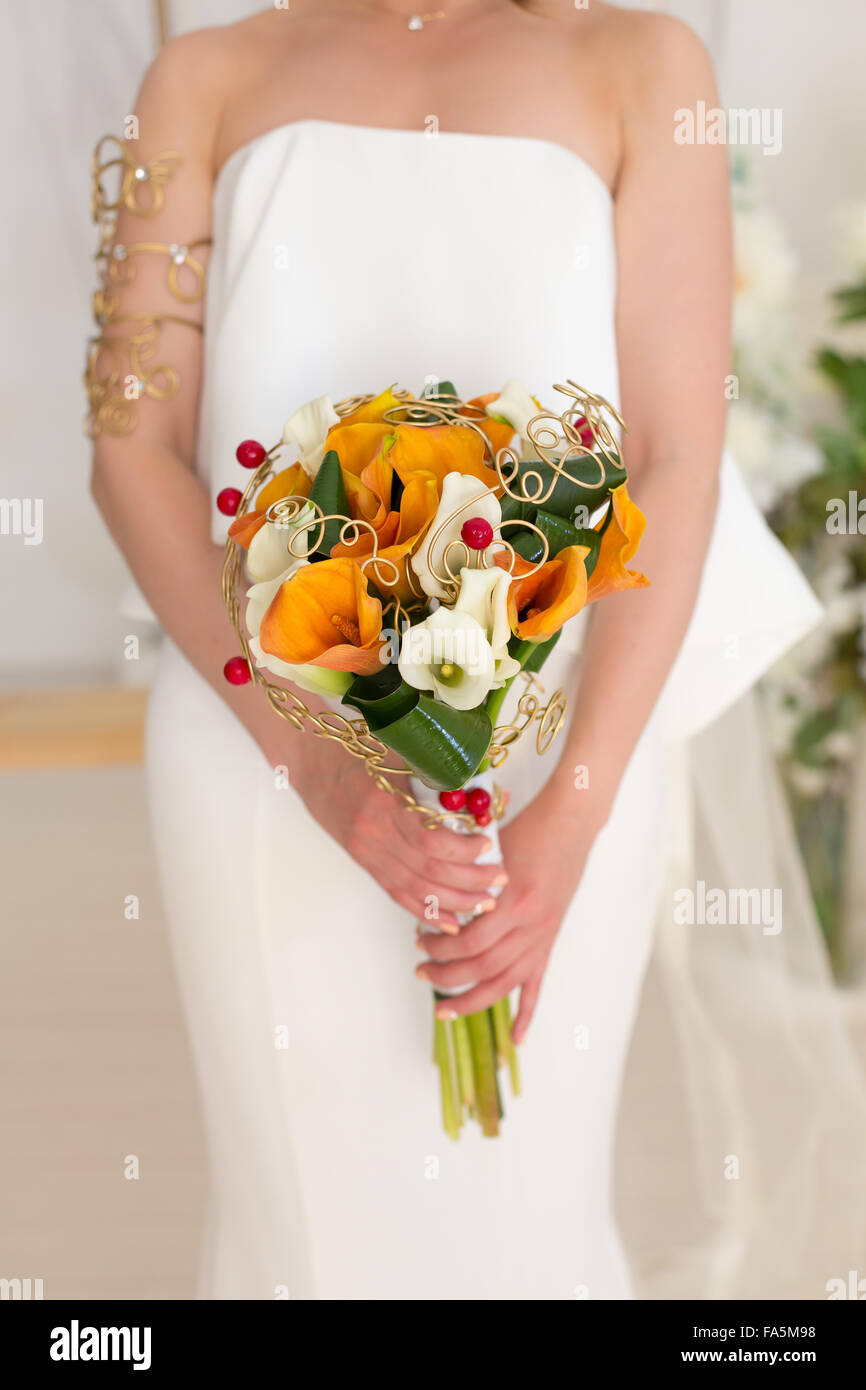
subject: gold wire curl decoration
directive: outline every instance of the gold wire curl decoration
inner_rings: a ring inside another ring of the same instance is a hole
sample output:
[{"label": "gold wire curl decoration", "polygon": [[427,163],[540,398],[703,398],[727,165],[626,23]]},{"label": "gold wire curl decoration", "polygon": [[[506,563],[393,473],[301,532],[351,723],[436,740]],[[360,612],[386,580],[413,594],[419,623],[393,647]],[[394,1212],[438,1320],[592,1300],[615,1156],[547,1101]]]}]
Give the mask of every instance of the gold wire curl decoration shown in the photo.
[{"label": "gold wire curl decoration", "polygon": [[[600,483],[608,478],[607,468],[619,466],[619,453],[612,422],[625,430],[621,417],[608,401],[569,381],[554,387],[572,402],[560,416],[543,410],[528,423],[529,439],[540,461],[549,465],[555,475],[545,491],[542,475],[533,470],[519,471],[520,458],[509,446],[496,452],[481,426],[487,412],[451,394],[430,399],[395,390],[399,404],[383,414],[388,423],[426,428],[451,424],[472,430],[482,441],[484,459],[495,471],[497,481],[455,510],[426,542],[429,556],[437,540],[468,507],[477,506],[481,497],[507,495],[519,502],[537,505],[548,499],[560,476],[580,486],[593,486],[569,473],[565,465],[574,458],[591,457],[598,463]],[[326,711],[316,715],[297,694],[269,680],[253,659],[241,613],[240,587],[244,577],[244,550],[229,536],[222,574],[222,595],[253,682],[263,688],[274,711],[294,728],[342,745],[349,755],[360,759],[379,789],[398,797],[409,810],[421,815],[426,828],[457,821],[474,830],[474,819],[465,813],[439,812],[421,805],[400,782],[413,775],[411,767],[389,764],[393,752],[370,732],[365,720]],[[325,514],[307,499],[289,497],[272,503],[266,514],[269,521],[292,530],[286,549],[297,559],[305,558],[321,544],[328,522],[340,521],[340,543],[350,548],[366,533],[372,536],[372,553],[359,563],[364,572],[369,568],[386,586],[397,582],[399,567],[378,552],[378,540],[371,522]],[[543,688],[533,675],[521,672],[528,685],[518,701],[513,722],[495,727],[486,762],[491,769],[501,767],[514,745],[533,728],[537,753],[545,753],[564,724],[568,701],[560,689],[543,701]],[[260,489],[273,477],[281,444],[272,447],[247,484],[236,514],[243,515]],[[549,544],[538,527],[516,519],[500,523],[489,550],[509,554],[507,572],[512,573],[518,556],[501,534],[502,526],[519,524],[536,532],[543,542],[543,559],[522,572],[532,575],[549,557]],[[431,571],[450,590],[460,584],[446,557],[454,545],[463,546],[467,561],[489,565],[495,562],[487,552],[471,552],[462,540],[446,545],[443,576]],[[373,392],[346,398],[333,407],[342,419],[377,398]],[[505,798],[500,788],[494,786],[493,807],[497,819],[504,814]],[[593,440],[589,446],[582,441],[577,421],[586,421]],[[395,627],[403,609],[394,595],[384,607],[394,607]],[[382,580],[378,567],[385,563],[395,572],[392,580]],[[297,522],[308,508],[314,514]],[[528,480],[535,490],[527,492]]]},{"label": "gold wire curl decoration", "polygon": [[[114,243],[105,256],[104,278],[106,289],[131,285],[135,281],[137,271],[136,258],[143,254],[165,255],[169,258],[166,279],[166,287],[171,295],[180,302],[190,304],[201,302],[204,295],[206,274],[204,266],[194,253],[198,248],[212,245],[212,238],[201,238],[187,244],[154,242]],[[188,282],[186,289],[181,282],[182,278]],[[112,312],[110,307],[106,316],[110,317]]]},{"label": "gold wire curl decoration", "polygon": [[136,423],[138,402],[143,395],[156,400],[170,399],[177,393],[180,383],[178,370],[167,363],[154,363],[159,337],[163,324],[189,322],[174,315],[137,314],[113,322],[119,325],[128,324],[128,331],[104,334],[90,340],[84,377],[90,408],[89,431],[94,437],[103,432],[118,436],[131,433]]},{"label": "gold wire curl decoration", "polygon": [[[105,135],[96,145],[92,160],[92,218],[94,222],[113,221],[121,207],[137,215],[147,217],[155,216],[162,208],[164,201],[164,188],[181,163],[180,155],[174,151],[166,151],[145,162],[139,162],[121,138],[113,135]],[[114,197],[106,190],[104,177],[112,170],[117,181],[117,191]]]},{"label": "gold wire curl decoration", "polygon": [[171,298],[187,305],[199,304],[204,298],[206,271],[197,251],[212,244],[210,236],[175,244],[144,240],[122,244],[115,239],[120,210],[147,219],[158,215],[165,203],[165,189],[183,161],[175,151],[165,151],[148,161],[140,160],[128,142],[115,135],[105,135],[96,145],[91,164],[91,214],[98,227],[98,243],[95,255],[98,284],[93,296],[93,311],[99,335],[89,340],[84,379],[89,409],[85,425],[87,434],[129,435],[136,426],[136,402],[143,394],[159,401],[175,397],[180,387],[180,373],[170,364],[150,365],[163,324],[178,323],[202,332],[202,323],[177,314],[156,312],[123,313],[121,291],[136,279],[138,257],[146,254],[169,257],[165,286]]}]

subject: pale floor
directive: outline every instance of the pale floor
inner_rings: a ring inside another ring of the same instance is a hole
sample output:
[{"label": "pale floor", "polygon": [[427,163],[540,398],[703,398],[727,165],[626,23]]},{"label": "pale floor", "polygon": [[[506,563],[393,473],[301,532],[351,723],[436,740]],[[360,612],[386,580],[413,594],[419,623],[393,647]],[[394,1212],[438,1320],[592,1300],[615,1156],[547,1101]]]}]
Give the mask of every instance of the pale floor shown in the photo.
[{"label": "pale floor", "polygon": [[[189,1298],[193,1292],[202,1201],[203,1149],[193,1078],[172,971],[149,838],[140,767],[11,773],[0,777],[5,923],[0,992],[0,1110],[0,1277],[43,1278],[44,1298]],[[139,919],[127,920],[124,903],[131,894],[139,898]],[[138,1159],[138,1179],[127,1177],[130,1155]]]}]

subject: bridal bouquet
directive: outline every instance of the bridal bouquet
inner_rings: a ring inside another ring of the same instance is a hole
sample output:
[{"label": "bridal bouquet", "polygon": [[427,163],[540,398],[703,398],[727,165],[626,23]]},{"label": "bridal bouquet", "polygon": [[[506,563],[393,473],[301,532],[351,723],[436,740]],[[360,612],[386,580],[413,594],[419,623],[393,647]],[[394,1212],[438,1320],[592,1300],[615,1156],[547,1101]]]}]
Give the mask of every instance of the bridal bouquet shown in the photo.
[{"label": "bridal bouquet", "polygon": [[[570,399],[561,416],[546,410],[513,380],[500,393],[463,401],[448,382],[419,398],[395,389],[334,404],[326,395],[300,408],[287,422],[281,443],[269,450],[249,439],[237,447],[238,462],[255,472],[246,490],[225,489],[216,500],[231,522],[222,587],[243,652],[226,662],[226,679],[261,683],[276,711],[298,727],[344,743],[385,790],[396,794],[428,823],[475,833],[482,827],[494,845],[490,858],[500,860],[495,824],[502,800],[490,777],[517,738],[531,728],[542,753],[563,723],[566,702],[558,691],[542,705],[535,679],[567,620],[607,593],[648,583],[628,567],[644,528],[644,518],[629,497],[615,430],[623,423],[610,405],[573,384],[556,388]],[[496,1135],[503,1112],[498,1080],[499,1066],[508,1066],[514,1093],[519,1082],[508,998],[477,1014],[433,1020],[445,1130],[455,1138],[468,1111],[487,1135]],[[513,723],[496,725],[506,694],[519,677],[525,684]],[[315,715],[292,689],[269,675],[331,700],[329,708]],[[276,458],[287,445],[295,460],[278,470]]]}]

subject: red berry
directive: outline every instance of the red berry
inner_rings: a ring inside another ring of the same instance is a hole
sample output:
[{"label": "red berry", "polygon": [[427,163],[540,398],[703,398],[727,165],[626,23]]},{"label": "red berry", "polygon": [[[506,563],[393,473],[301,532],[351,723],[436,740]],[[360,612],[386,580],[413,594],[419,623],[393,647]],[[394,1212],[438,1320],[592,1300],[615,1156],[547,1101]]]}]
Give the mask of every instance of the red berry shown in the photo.
[{"label": "red berry", "polygon": [[586,417],[579,417],[574,422],[574,427],[584,448],[590,449],[594,449],[595,445],[595,437],[592,429]]},{"label": "red berry", "polygon": [[483,517],[474,517],[467,520],[461,528],[461,537],[468,547],[475,550],[485,550],[492,542],[494,533],[491,523]]},{"label": "red berry", "polygon": [[492,820],[492,816],[489,811],[475,816],[475,821],[476,825],[483,828],[490,824]]},{"label": "red berry", "polygon": [[469,791],[466,797],[466,805],[469,812],[476,817],[483,815],[489,810],[491,803],[491,797],[488,791],[481,787],[475,787]]},{"label": "red berry", "polygon": [[466,803],[466,792],[462,789],[455,789],[455,790],[440,792],[439,797],[440,804],[445,810],[453,812],[458,812],[462,811]]},{"label": "red berry", "polygon": [[219,511],[226,516],[235,516],[238,510],[243,494],[239,489],[229,487],[221,490],[216,499],[216,503]]},{"label": "red berry", "polygon": [[251,678],[251,673],[249,665],[246,659],[240,656],[234,656],[225,663],[223,670],[224,677],[230,684],[238,686],[246,684]]},{"label": "red berry", "polygon": [[246,440],[238,445],[236,452],[237,461],[245,468],[252,469],[259,467],[266,457],[266,451],[262,444],[254,440]]}]

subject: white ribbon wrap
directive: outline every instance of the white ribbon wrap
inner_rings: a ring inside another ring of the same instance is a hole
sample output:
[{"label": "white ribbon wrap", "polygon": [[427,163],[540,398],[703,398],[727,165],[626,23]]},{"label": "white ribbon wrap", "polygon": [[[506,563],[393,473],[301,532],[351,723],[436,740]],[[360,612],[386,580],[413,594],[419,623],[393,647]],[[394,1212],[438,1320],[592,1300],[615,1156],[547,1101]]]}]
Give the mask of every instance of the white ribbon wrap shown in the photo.
[{"label": "white ribbon wrap", "polygon": [[[477,858],[476,863],[482,865],[503,863],[503,858],[500,845],[498,828],[494,819],[489,825],[480,829],[479,833],[492,841],[491,848]],[[413,776],[410,789],[412,796],[424,807],[441,812],[443,808],[439,800],[439,793]],[[491,772],[482,772],[472,778],[470,790],[478,787],[490,793],[492,810],[493,796],[493,781]],[[444,823],[445,827],[457,833],[470,834],[475,833],[456,817],[449,817]],[[437,992],[443,995],[454,996],[460,995],[473,988],[473,983],[449,989],[437,987]],[[457,919],[462,927],[482,914],[477,911],[466,914],[457,914]],[[436,918],[432,918],[421,923],[424,931],[440,933],[440,929],[436,924]],[[484,891],[486,895],[497,897],[502,891],[501,887],[492,887]],[[438,902],[432,906],[438,910]]]}]

